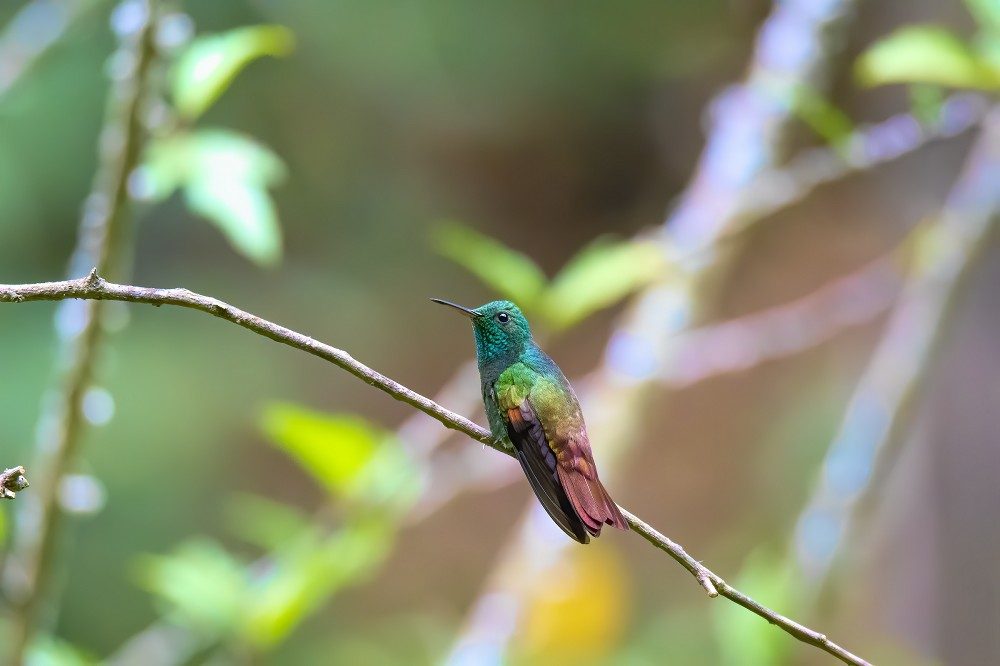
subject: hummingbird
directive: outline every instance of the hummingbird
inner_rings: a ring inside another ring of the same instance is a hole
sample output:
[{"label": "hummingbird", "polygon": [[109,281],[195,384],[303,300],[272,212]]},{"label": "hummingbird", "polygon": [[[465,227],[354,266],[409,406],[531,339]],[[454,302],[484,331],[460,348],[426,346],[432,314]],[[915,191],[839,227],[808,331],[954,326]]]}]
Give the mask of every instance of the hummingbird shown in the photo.
[{"label": "hummingbird", "polygon": [[626,519],[599,479],[579,401],[572,387],[559,367],[533,340],[529,323],[519,308],[508,300],[492,301],[473,310],[439,298],[430,300],[453,308],[471,319],[475,338],[477,359],[485,410],[492,434],[498,441],[509,440],[534,493],[552,520],[571,538],[583,544],[599,535],[604,523],[628,531]]}]

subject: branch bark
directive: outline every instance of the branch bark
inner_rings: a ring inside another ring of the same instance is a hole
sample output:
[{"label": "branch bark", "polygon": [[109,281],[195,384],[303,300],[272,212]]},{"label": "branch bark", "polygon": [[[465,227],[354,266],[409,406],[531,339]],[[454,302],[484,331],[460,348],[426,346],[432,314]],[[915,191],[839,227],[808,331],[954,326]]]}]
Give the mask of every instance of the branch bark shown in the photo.
[{"label": "branch bark", "polygon": [[26,488],[30,485],[26,477],[26,472],[24,466],[19,466],[6,469],[0,474],[0,498],[12,499],[16,497],[16,493]]},{"label": "branch bark", "polygon": [[[495,441],[488,430],[449,410],[353,358],[349,353],[210,297],[179,288],[163,289],[116,284],[103,280],[95,269],[86,277],[75,280],[19,285],[0,285],[0,302],[15,303],[77,299],[151,304],[155,306],[170,305],[196,310],[230,322],[271,340],[308,353],[332,363],[372,386],[436,419],[446,427],[463,433],[475,440],[508,455],[513,455],[506,443]],[[816,632],[766,607],[727,584],[723,579],[686,553],[683,548],[628,511],[622,509],[632,529],[650,543],[666,553],[692,574],[710,597],[723,596],[770,622],[799,640],[814,646],[850,664],[861,666],[869,663]]]}]

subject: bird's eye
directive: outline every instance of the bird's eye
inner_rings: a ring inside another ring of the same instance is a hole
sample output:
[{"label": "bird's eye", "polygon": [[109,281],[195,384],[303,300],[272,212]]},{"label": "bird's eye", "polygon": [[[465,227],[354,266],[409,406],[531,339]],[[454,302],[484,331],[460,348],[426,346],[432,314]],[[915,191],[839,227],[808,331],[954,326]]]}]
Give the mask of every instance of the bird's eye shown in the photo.
[{"label": "bird's eye", "polygon": [[500,312],[496,315],[496,319],[501,323],[507,323],[510,318],[508,313],[504,312]]}]

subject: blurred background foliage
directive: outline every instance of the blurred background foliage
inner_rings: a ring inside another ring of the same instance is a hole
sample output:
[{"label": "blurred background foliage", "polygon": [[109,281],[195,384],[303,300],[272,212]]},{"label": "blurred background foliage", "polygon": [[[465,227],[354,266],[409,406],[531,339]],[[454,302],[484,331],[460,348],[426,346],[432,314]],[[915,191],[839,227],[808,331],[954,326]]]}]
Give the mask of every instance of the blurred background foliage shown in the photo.
[{"label": "blurred background foliage", "polygon": [[[426,304],[428,295],[474,304],[500,296],[520,302],[570,376],[595,367],[621,301],[652,283],[671,280],[684,257],[647,233],[683,186],[701,149],[704,108],[716,91],[741,77],[766,1],[642,0],[626,3],[325,2],[321,0],[234,0],[186,4],[162,22],[162,98],[148,109],[154,128],[128,188],[137,205],[133,281],[208,293],[338,346],[418,391],[432,395],[473,352],[468,330]],[[434,663],[444,655],[529,492],[520,482],[463,494],[430,516],[410,518],[434,476],[392,428],[411,412],[322,363],[191,313],[130,307],[131,328],[114,338],[101,360],[78,490],[89,496],[67,528],[71,553],[57,573],[61,607],[32,651],[34,663],[135,663],[136,654],[157,663]],[[889,589],[871,564],[927,544],[862,538],[836,590],[815,604],[798,590],[783,548],[852,387],[879,333],[876,321],[805,353],[681,390],[664,389],[614,495],[713,564],[759,600],[797,619],[799,612],[877,663],[936,663],[955,655],[987,653],[997,637],[974,630],[1000,618],[996,594],[979,605],[973,625],[936,621],[955,606],[934,584],[946,568],[922,557]],[[2,5],[0,80],[0,283],[43,281],[61,275],[75,242],[78,212],[91,184],[107,86],[117,32],[128,32],[136,3],[28,1]],[[784,635],[734,605],[705,602],[685,574],[637,540],[612,536],[572,554],[515,629],[513,664],[822,663]],[[791,100],[800,122],[794,144],[841,150],[857,125],[903,110],[933,118],[950,89],[995,93],[1000,87],[1000,10],[994,1],[890,2],[862,3],[828,96],[807,86]],[[721,321],[795,298],[895,247],[910,227],[940,206],[969,142],[961,138],[925,149],[895,165],[834,184],[740,240],[751,245],[708,318]],[[0,308],[0,442],[7,465],[29,459],[38,407],[50,381],[55,338],[49,307]],[[893,479],[893,498],[937,488],[927,515],[883,505],[882,525],[920,518],[932,531],[962,506],[962,479],[929,471],[938,455],[924,446]],[[963,356],[995,368],[996,270],[995,252],[959,313]],[[971,395],[994,404],[1000,395],[998,373],[946,377],[932,395],[942,414]],[[948,547],[996,553],[1000,536],[995,526]],[[975,440],[975,422],[962,419],[953,435]],[[8,540],[10,506],[0,513],[0,538]],[[39,48],[37,62],[15,58]],[[482,452],[498,468],[511,462]]]}]

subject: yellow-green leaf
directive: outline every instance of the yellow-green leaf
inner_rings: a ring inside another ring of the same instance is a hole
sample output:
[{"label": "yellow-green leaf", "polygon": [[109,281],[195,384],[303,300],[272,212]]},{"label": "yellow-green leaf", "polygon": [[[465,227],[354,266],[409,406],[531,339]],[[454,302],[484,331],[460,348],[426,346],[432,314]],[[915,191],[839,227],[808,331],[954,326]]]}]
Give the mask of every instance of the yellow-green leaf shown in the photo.
[{"label": "yellow-green leaf", "polygon": [[432,240],[437,251],[464,268],[501,296],[517,303],[523,309],[530,312],[546,284],[545,274],[527,255],[509,248],[496,240],[464,226],[452,223],[441,226],[434,232]]},{"label": "yellow-green leaf", "polygon": [[315,529],[309,518],[296,508],[261,496],[248,494],[239,494],[230,499],[227,504],[225,514],[226,520],[231,531],[246,542],[268,550],[281,550],[313,534]]},{"label": "yellow-green leaf", "polygon": [[828,100],[820,92],[809,86],[803,85],[796,87],[793,97],[793,106],[796,116],[830,144],[837,145],[849,136],[853,130],[853,124],[848,116]]},{"label": "yellow-green leaf", "polygon": [[255,590],[246,628],[246,639],[257,645],[272,647],[285,639],[301,621],[339,590],[348,585],[360,582],[372,572],[384,561],[394,537],[394,527],[382,518],[354,522],[322,541],[289,554],[278,561],[275,569]]},{"label": "yellow-green leaf", "polygon": [[927,25],[904,27],[875,43],[856,62],[856,72],[861,83],[868,86],[876,86],[897,83],[918,83],[935,84],[955,88],[965,88],[991,90],[1000,87],[1000,73],[963,41],[945,29],[936,26]]},{"label": "yellow-green leaf", "polygon": [[663,250],[651,241],[617,241],[599,240],[582,251],[568,263],[556,277],[545,294],[540,310],[556,329],[567,328],[596,312],[617,302],[635,290],[665,276],[668,267]]},{"label": "yellow-green leaf", "polygon": [[365,468],[372,462],[380,443],[386,436],[385,432],[374,427],[364,419],[349,414],[330,415],[289,405],[277,405],[266,409],[263,422],[264,430],[275,444],[287,453],[336,496],[352,496],[356,494],[358,481]]},{"label": "yellow-green leaf", "polygon": [[284,56],[291,52],[294,46],[294,37],[291,31],[283,26],[271,25],[262,25],[238,28],[219,34],[201,36],[192,41],[178,58],[171,72],[172,93],[175,106],[182,115],[190,119],[196,118],[209,108],[228,87],[236,75],[252,60],[265,56]]}]

